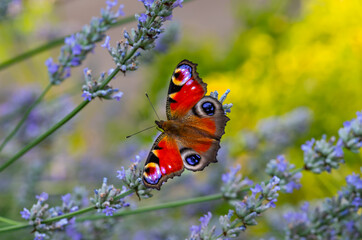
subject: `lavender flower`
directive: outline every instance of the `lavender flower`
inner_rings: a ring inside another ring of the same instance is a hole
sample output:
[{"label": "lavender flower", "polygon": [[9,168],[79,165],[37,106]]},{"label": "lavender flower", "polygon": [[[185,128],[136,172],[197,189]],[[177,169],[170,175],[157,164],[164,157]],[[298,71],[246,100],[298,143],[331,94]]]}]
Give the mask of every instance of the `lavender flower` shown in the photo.
[{"label": "lavender flower", "polygon": [[103,183],[101,188],[94,191],[95,194],[93,198],[91,198],[91,202],[96,205],[94,206],[99,209],[104,209],[101,211],[107,215],[105,216],[112,216],[115,211],[120,208],[128,206],[124,200],[125,199],[121,199],[115,198],[122,193],[123,193],[120,189],[116,189],[113,185],[107,185],[107,178],[103,178]]},{"label": "lavender flower", "polygon": [[227,198],[234,199],[239,197],[244,189],[254,183],[250,180],[246,178],[242,180],[242,176],[239,174],[237,174],[241,167],[238,164],[238,166],[234,168],[230,168],[230,169],[229,173],[222,174],[222,178],[223,184],[221,188],[221,191],[224,197]]},{"label": "lavender flower", "polygon": [[29,219],[31,214],[29,210],[25,208],[24,207],[23,211],[20,212],[22,218],[23,218],[27,220]]},{"label": "lavender flower", "polygon": [[47,200],[48,200],[48,196],[50,196],[46,193],[44,192],[39,195],[36,195],[36,200],[37,198],[39,202],[43,202]]},{"label": "lavender flower", "polygon": [[112,207],[106,206],[106,207],[102,212],[103,214],[104,212],[106,216],[113,216],[114,212],[118,209],[116,209]]},{"label": "lavender flower", "polygon": [[344,126],[343,128],[339,129],[338,133],[341,141],[341,145],[342,145],[351,151],[357,153],[362,146],[362,111],[356,113],[357,117],[357,118],[347,121],[343,124]]},{"label": "lavender flower", "polygon": [[155,41],[164,30],[161,28],[162,24],[166,20],[165,18],[171,15],[174,8],[181,5],[180,3],[174,6],[175,0],[162,0],[160,1],[142,0],[147,12],[140,15],[136,14],[135,17],[138,22],[138,29],[132,29],[130,34],[125,30],[123,36],[124,34],[125,41],[119,42],[116,47],[107,48],[118,68],[123,72],[136,70],[138,67],[138,61],[137,59],[140,54],[137,50],[148,50],[155,47]]},{"label": "lavender flower", "polygon": [[56,85],[61,83],[70,76],[70,68],[74,67],[79,66],[86,57],[88,53],[92,52],[95,47],[95,43],[102,40],[105,33],[117,19],[120,15],[124,15],[123,10],[123,5],[120,6],[117,12],[113,12],[112,8],[117,5],[117,1],[106,1],[107,8],[101,10],[102,18],[93,18],[89,25],[84,26],[82,30],[66,38],[65,37],[64,45],[61,49],[60,57],[59,55],[58,59],[60,64],[55,64],[51,58],[46,61],[46,66],[48,67],[48,71],[51,83]]},{"label": "lavender flower", "polygon": [[332,168],[338,168],[340,163],[344,163],[344,155],[341,149],[341,143],[339,140],[336,145],[333,145],[335,141],[334,137],[330,138],[327,142],[325,135],[321,140],[316,141],[313,139],[310,141],[308,141],[301,147],[304,152],[304,161],[305,165],[304,168],[311,171],[315,173],[321,173],[322,171],[326,171],[330,172]]},{"label": "lavender flower", "polygon": [[[362,234],[358,226],[358,222],[361,222],[361,218],[357,211],[362,205],[360,198],[362,193],[362,189],[358,188],[358,184],[361,180],[359,175],[352,174],[346,178],[347,186],[343,188],[336,197],[328,198],[317,208],[309,210],[308,208],[309,204],[305,203],[301,208],[301,212],[287,212],[284,216],[288,224],[288,228],[286,234],[286,239],[360,239]],[[360,202],[355,206],[356,201]],[[352,179],[357,182],[351,182]]]},{"label": "lavender flower", "polygon": [[212,216],[211,212],[209,212],[202,217],[200,217],[199,222],[200,220],[200,225],[196,226],[195,225],[190,228],[191,233],[190,240],[203,239],[213,239],[215,230],[215,226],[209,228],[208,225]]},{"label": "lavender flower", "polygon": [[[123,95],[123,92],[121,92],[117,89],[112,88],[110,85],[106,85],[105,87],[101,87],[102,84],[106,77],[106,73],[101,73],[99,78],[97,79],[99,80],[94,80],[93,81],[91,72],[88,68],[84,68],[84,75],[86,83],[82,88],[83,92],[82,97],[83,97],[85,101],[90,101],[94,98],[97,97],[101,99],[111,100],[112,99],[119,101]],[[108,76],[113,73],[109,71],[108,71]]]},{"label": "lavender flower", "polygon": [[142,180],[143,172],[138,166],[140,162],[140,156],[136,156],[135,160],[132,160],[133,164],[126,171],[123,166],[120,168],[122,169],[117,171],[117,177],[130,189],[134,190],[138,197],[141,198],[148,198],[152,197],[151,190],[150,188],[146,188],[144,185]]},{"label": "lavender flower", "polygon": [[291,193],[293,192],[293,189],[298,189],[301,187],[300,180],[301,176],[302,178],[302,174],[293,170],[296,167],[292,164],[289,164],[288,162],[283,155],[280,155],[275,159],[270,160],[268,164],[267,163],[266,172],[271,176],[276,176],[280,179],[279,186],[280,187],[282,192]]},{"label": "lavender flower", "polygon": [[230,103],[231,104],[224,104],[223,103],[225,100],[227,96],[230,92],[230,91],[228,88],[225,93],[219,98],[221,99],[218,99],[218,92],[216,91],[210,93],[210,96],[215,98],[219,100],[219,102],[223,104],[223,110],[224,108],[225,114],[231,112],[231,107],[234,105]]}]

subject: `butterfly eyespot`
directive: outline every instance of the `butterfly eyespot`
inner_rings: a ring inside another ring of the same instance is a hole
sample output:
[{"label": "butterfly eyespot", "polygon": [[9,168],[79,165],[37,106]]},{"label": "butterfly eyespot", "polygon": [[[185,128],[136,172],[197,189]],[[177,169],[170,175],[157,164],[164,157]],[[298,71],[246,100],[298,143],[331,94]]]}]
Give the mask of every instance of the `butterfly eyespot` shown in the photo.
[{"label": "butterfly eyespot", "polygon": [[193,108],[193,113],[198,116],[200,117],[204,117],[213,116],[219,111],[219,113],[222,108],[222,106],[220,102],[216,99],[210,96],[204,96]]},{"label": "butterfly eyespot", "polygon": [[197,154],[191,154],[193,155],[186,156],[185,161],[186,159],[186,162],[190,165],[195,166],[199,164],[201,159],[201,156]]},{"label": "butterfly eyespot", "polygon": [[152,163],[148,163],[144,168],[144,171],[143,176],[145,181],[150,184],[157,184],[161,178],[162,176],[160,168],[158,164],[151,162]]},{"label": "butterfly eyespot", "polygon": [[189,66],[185,64],[183,65],[182,65],[178,68],[175,71],[172,77],[172,81],[175,85],[180,86],[184,85],[192,76],[192,68]]},{"label": "butterfly eyespot", "polygon": [[205,113],[210,116],[213,116],[215,112],[215,106],[210,102],[205,102],[202,104],[202,108]]}]

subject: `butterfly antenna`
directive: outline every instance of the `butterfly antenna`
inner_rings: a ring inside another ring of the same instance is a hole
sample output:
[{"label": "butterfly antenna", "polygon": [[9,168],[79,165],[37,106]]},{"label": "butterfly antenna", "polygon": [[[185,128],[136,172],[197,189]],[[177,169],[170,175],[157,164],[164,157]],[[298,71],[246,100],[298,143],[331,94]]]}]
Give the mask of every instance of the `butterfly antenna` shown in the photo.
[{"label": "butterfly antenna", "polygon": [[159,121],[160,119],[151,101],[149,97],[147,91],[145,94],[151,106],[154,111],[154,112],[157,117]]},{"label": "butterfly antenna", "polygon": [[149,127],[140,131],[137,132],[130,135],[126,136],[126,138],[129,138],[135,135],[150,129],[155,127],[157,126],[153,126]]}]

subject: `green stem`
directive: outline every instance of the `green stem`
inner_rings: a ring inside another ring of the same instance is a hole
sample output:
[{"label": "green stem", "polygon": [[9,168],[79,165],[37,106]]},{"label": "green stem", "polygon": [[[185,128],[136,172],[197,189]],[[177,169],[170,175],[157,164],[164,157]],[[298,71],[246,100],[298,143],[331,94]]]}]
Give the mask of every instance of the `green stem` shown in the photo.
[{"label": "green stem", "polygon": [[[51,49],[58,46],[62,45],[64,43],[64,39],[70,35],[63,37],[62,37],[46,43],[40,46],[30,50],[12,58],[1,63],[0,64],[0,71],[22,61],[32,57],[38,54]],[[135,20],[134,16],[130,16],[118,21],[111,25],[111,28],[114,27],[131,22]]]},{"label": "green stem", "polygon": [[78,105],[75,109],[61,120],[50,128],[50,129],[38,137],[23,148],[6,162],[0,166],[0,172],[1,172],[26,153],[53,133],[67,122],[70,120],[80,111],[90,102],[88,101],[84,101]]},{"label": "green stem", "polygon": [[6,218],[0,216],[0,222],[2,222],[12,225],[18,225],[23,223],[16,221]]},{"label": "green stem", "polygon": [[[163,209],[165,209],[177,207],[193,204],[205,202],[221,199],[223,197],[221,193],[217,194],[199,197],[183,200],[166,203],[162,204],[154,205],[155,206],[142,207],[132,210],[128,210],[117,213],[112,216],[113,217],[118,217],[137,214],[153,211]],[[96,220],[98,219],[109,218],[109,216],[101,215],[92,215],[94,216],[89,216],[85,217],[77,218],[77,221]]]},{"label": "green stem", "polygon": [[15,127],[10,133],[4,140],[1,144],[0,147],[0,153],[6,145],[14,136],[20,128],[24,123],[33,109],[41,102],[46,94],[51,88],[53,86],[50,82],[47,87],[43,90],[42,94],[36,99],[36,101],[31,104],[26,110],[22,118]]},{"label": "green stem", "polygon": [[2,233],[12,231],[18,230],[31,227],[33,226],[28,224],[29,223],[25,223],[23,224],[22,224],[11,226],[0,228],[0,233]]}]

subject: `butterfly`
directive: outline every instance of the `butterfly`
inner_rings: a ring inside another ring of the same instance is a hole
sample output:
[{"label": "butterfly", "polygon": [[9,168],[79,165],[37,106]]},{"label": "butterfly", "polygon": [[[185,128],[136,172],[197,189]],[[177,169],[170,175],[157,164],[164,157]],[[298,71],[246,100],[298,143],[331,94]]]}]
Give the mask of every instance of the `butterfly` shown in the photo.
[{"label": "butterfly", "polygon": [[216,156],[220,146],[219,142],[224,132],[226,122],[230,120],[225,114],[222,104],[215,98],[210,96],[205,96],[207,89],[207,84],[202,81],[196,70],[197,65],[187,60],[183,60],[177,66],[172,75],[169,87],[166,108],[167,120],[154,121],[162,132],[155,141],[145,163],[143,174],[143,182],[146,187],[160,189],[161,185],[170,178],[181,175],[185,168],[192,171],[201,171],[212,162],[217,162]]}]

